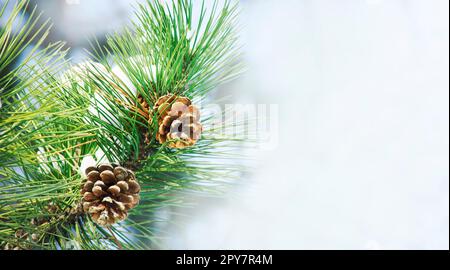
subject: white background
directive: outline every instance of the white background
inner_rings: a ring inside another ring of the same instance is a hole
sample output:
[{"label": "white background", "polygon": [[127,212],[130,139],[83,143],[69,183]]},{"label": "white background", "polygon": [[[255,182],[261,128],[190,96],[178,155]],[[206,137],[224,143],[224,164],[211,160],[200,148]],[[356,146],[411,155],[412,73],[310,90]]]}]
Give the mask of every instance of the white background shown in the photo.
[{"label": "white background", "polygon": [[228,197],[221,201],[216,199],[200,201],[198,207],[184,212],[187,217],[177,220],[185,225],[171,228],[165,247],[177,249],[449,249],[449,43],[449,2],[445,0],[354,0],[340,1],[324,0],[294,1],[255,0],[242,2],[243,41],[246,46],[246,60],[249,70],[243,78],[231,86],[238,100],[243,102],[272,103],[280,105],[279,145],[276,150],[259,152],[260,168]]}]

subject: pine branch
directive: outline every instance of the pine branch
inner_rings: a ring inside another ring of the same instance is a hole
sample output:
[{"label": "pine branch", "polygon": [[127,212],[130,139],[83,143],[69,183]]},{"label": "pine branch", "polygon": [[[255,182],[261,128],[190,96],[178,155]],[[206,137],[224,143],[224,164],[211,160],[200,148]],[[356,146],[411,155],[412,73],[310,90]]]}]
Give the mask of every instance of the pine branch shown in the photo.
[{"label": "pine branch", "polygon": [[[172,1],[168,4],[150,0],[144,5],[139,5],[136,11],[137,21],[130,27],[107,38],[107,45],[103,47],[94,41],[92,58],[96,61],[72,68],[61,77],[58,72],[66,66],[61,43],[50,45],[41,51],[36,50],[20,68],[11,73],[10,79],[18,75],[24,77],[7,94],[12,100],[5,106],[8,117],[1,119],[0,158],[0,243],[7,243],[9,247],[47,249],[146,249],[158,242],[154,226],[157,221],[155,214],[161,206],[183,206],[183,200],[173,195],[190,191],[209,192],[238,178],[245,168],[236,162],[239,157],[234,150],[245,144],[239,137],[217,136],[212,116],[201,120],[204,127],[203,137],[195,146],[176,150],[156,141],[155,134],[158,128],[138,99],[143,99],[151,108],[160,97],[167,94],[185,95],[197,101],[205,99],[209,91],[219,84],[238,75],[240,71],[240,56],[236,30],[237,6],[226,0],[222,6],[215,2],[210,11],[204,4],[196,11],[191,0]],[[111,162],[118,162],[136,171],[136,176],[142,187],[140,204],[131,210],[127,220],[106,228],[95,223],[89,215],[79,210],[81,197],[80,188],[84,174],[80,168],[85,158],[93,157]],[[15,50],[8,48],[9,54],[22,50],[23,43],[18,43]],[[46,35],[46,29],[37,44],[41,44]]]}]

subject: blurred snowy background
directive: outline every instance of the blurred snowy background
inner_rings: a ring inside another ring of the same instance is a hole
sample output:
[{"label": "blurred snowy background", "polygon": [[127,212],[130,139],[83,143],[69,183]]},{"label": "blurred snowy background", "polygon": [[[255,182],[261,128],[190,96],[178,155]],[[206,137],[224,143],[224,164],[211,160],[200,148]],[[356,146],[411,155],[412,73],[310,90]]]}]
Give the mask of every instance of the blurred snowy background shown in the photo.
[{"label": "blurred snowy background", "polygon": [[[196,199],[197,207],[181,211],[183,215],[171,217],[175,225],[169,227],[162,247],[172,249],[449,249],[449,0],[241,0],[243,39],[248,72],[239,80],[219,89],[220,92],[231,93],[237,103],[278,104],[280,108],[278,130],[279,141],[276,149],[257,151],[258,168],[223,199]],[[34,0],[55,23],[52,39],[67,41],[72,48],[73,62],[82,61],[89,36],[101,36],[122,26],[132,17],[131,0]]]}]

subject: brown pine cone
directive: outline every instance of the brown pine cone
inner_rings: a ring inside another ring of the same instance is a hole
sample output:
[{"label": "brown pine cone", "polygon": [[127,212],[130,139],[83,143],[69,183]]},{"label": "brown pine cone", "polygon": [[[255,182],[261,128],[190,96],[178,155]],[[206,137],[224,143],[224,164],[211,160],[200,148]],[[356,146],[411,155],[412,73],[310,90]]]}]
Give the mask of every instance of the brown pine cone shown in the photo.
[{"label": "brown pine cone", "polygon": [[[153,114],[158,121],[158,125],[159,129],[155,138],[162,144],[169,140],[168,146],[172,148],[183,148],[193,146],[200,138],[203,128],[200,122],[200,113],[198,108],[192,104],[191,100],[187,98],[169,94],[159,98],[154,107],[153,108]],[[153,119],[150,119],[150,124],[152,124]]]},{"label": "brown pine cone", "polygon": [[137,100],[139,104],[138,111],[139,112],[145,117],[148,119],[150,117],[149,114],[149,109],[150,111],[149,105],[146,101],[142,95],[138,95],[138,100]]},{"label": "brown pine cone", "polygon": [[128,211],[136,206],[139,202],[140,185],[137,181],[133,172],[120,166],[107,164],[103,164],[96,167],[90,167],[86,169],[87,178],[84,182],[82,189],[83,199],[82,198],[83,211],[90,214],[93,220],[98,224],[103,226],[107,226],[126,219],[128,215]]}]

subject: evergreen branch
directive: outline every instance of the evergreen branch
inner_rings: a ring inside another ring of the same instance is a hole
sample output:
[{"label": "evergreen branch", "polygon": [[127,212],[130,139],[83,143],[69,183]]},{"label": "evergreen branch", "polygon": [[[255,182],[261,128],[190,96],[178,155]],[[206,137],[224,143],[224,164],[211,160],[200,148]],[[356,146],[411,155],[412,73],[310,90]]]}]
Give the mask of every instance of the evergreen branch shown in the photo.
[{"label": "evergreen branch", "polygon": [[[134,249],[145,249],[158,242],[153,226],[157,221],[154,214],[163,206],[183,206],[183,200],[173,195],[189,191],[198,192],[210,191],[235,180],[246,168],[236,163],[237,154],[233,152],[243,141],[237,137],[215,137],[211,117],[201,121],[205,128],[203,138],[194,147],[178,150],[169,149],[165,144],[161,145],[153,138],[157,127],[153,126],[139,100],[140,96],[152,107],[158,98],[166,94],[181,94],[200,101],[217,85],[236,76],[240,71],[236,29],[237,6],[226,0],[221,7],[216,0],[210,12],[203,3],[199,11],[198,20],[194,20],[194,7],[191,0],[172,1],[170,5],[148,0],[145,5],[139,5],[136,12],[137,20],[132,27],[108,37],[106,47],[93,42],[93,58],[102,64],[89,63],[82,68],[74,67],[63,76],[57,75],[66,65],[62,43],[50,45],[41,51],[35,50],[20,67],[9,73],[8,83],[19,74],[22,78],[5,95],[10,99],[3,108],[0,126],[0,242],[19,248],[56,249],[109,249],[113,248]],[[77,210],[80,202],[80,187],[83,174],[80,170],[83,159],[101,153],[107,161],[120,163],[137,170],[135,175],[142,187],[140,205],[132,210],[128,219],[105,229]],[[4,62],[8,61],[27,44],[19,41],[14,49],[1,46],[9,54]],[[48,31],[42,30],[42,40]],[[33,20],[27,27],[35,26]]]}]

